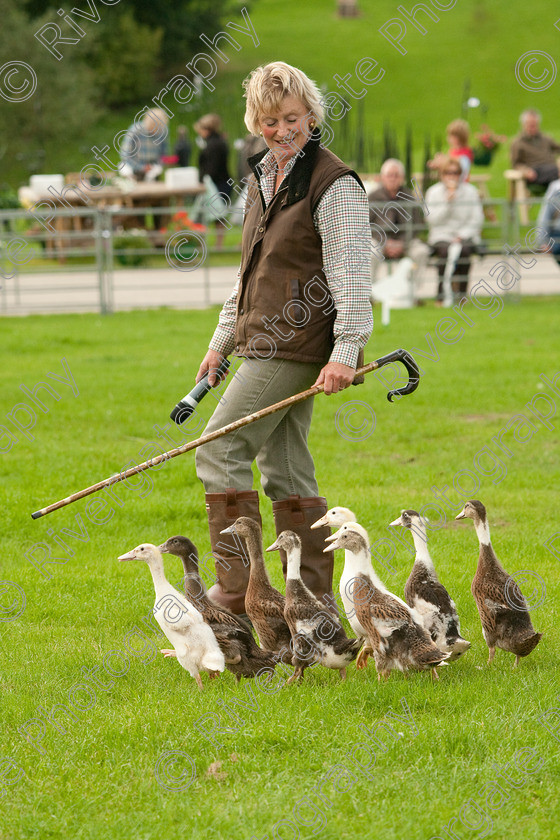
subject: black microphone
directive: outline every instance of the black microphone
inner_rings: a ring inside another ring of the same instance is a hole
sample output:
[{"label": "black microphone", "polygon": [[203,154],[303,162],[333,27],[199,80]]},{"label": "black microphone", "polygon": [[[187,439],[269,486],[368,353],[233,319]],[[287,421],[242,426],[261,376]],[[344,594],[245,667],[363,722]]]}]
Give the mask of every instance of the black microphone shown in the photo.
[{"label": "black microphone", "polygon": [[219,376],[226,373],[230,364],[227,359],[223,359],[218,368],[209,370],[190,392],[177,403],[170,414],[170,417],[178,426],[186,421],[197,407],[199,402],[212,388],[208,381],[210,375],[213,374]]}]

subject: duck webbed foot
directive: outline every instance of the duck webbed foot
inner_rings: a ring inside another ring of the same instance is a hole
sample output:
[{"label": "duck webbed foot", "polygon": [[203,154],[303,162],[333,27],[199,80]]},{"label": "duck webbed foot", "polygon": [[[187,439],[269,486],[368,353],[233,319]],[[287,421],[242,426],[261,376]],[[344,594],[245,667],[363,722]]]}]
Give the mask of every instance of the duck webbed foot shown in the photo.
[{"label": "duck webbed foot", "polygon": [[240,663],[242,659],[241,655],[239,652],[237,655],[233,656],[230,655],[229,657],[225,659],[226,666],[227,665],[236,665]]},{"label": "duck webbed foot", "polygon": [[160,651],[163,655],[165,658],[174,657],[176,658],[177,656],[175,649],[161,649]]},{"label": "duck webbed foot", "polygon": [[356,659],[356,668],[359,670],[365,669],[367,666],[368,659],[370,655],[373,651],[371,647],[366,644],[360,651]]}]

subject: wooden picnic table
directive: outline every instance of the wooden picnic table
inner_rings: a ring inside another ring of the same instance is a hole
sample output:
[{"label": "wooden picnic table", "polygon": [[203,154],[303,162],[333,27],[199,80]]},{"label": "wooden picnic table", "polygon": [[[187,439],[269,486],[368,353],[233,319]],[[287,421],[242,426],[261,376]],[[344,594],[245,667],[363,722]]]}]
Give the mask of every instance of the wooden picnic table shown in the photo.
[{"label": "wooden picnic table", "polygon": [[[63,197],[49,192],[39,197],[39,201],[43,198],[53,202],[56,206],[67,209],[69,205],[77,208],[90,207],[132,210],[136,208],[167,208],[173,203],[183,204],[185,198],[195,198],[205,192],[205,187],[201,183],[194,186],[169,186],[162,182],[134,182],[128,190],[113,185],[95,188],[83,183],[70,180],[65,186],[70,188],[74,183],[77,190],[67,190]],[[60,260],[64,261],[64,251],[68,241],[66,234],[70,231],[80,233],[83,229],[81,215],[77,214],[73,216],[57,215],[54,220],[54,226],[56,233],[47,239],[47,249],[54,248]],[[124,227],[129,226],[143,214],[135,215],[128,213],[121,218]],[[160,223],[163,216],[170,214],[158,213],[157,216]],[[145,228],[145,224],[136,224],[132,226]]]}]

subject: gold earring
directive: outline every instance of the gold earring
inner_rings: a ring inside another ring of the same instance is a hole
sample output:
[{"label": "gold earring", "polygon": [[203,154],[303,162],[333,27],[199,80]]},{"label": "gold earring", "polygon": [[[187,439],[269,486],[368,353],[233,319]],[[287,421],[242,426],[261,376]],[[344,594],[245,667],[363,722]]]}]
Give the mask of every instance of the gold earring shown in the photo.
[{"label": "gold earring", "polygon": [[315,128],[315,123],[310,123],[310,128],[313,129]]}]

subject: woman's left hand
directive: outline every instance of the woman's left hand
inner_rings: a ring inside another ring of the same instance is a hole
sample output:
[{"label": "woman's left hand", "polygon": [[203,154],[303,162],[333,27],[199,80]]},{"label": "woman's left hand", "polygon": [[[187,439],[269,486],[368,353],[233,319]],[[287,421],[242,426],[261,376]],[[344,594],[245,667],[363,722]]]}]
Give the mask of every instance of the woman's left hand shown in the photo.
[{"label": "woman's left hand", "polygon": [[324,384],[324,393],[327,395],[340,391],[351,385],[356,373],[355,368],[339,363],[329,362],[322,368],[314,385]]}]

